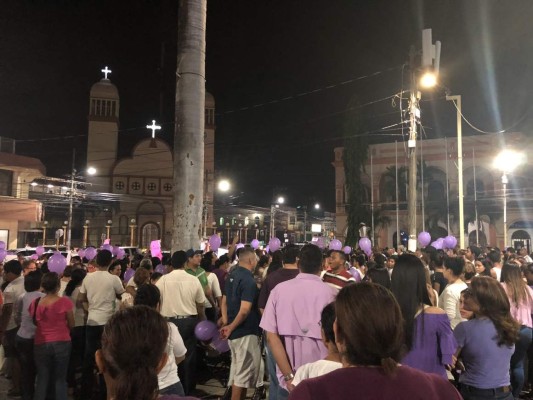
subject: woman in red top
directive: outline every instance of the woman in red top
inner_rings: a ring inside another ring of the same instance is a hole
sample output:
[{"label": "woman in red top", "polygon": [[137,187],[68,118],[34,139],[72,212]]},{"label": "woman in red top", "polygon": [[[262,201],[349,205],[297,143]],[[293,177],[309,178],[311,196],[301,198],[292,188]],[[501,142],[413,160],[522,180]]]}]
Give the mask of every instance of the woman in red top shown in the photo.
[{"label": "woman in red top", "polygon": [[36,326],[34,355],[37,373],[35,393],[34,400],[45,400],[49,385],[55,385],[55,400],[68,400],[66,379],[71,347],[70,329],[74,327],[73,303],[67,298],[58,296],[60,281],[57,273],[48,273],[43,276],[41,283],[45,296],[32,302],[29,308],[29,312],[34,318]]}]

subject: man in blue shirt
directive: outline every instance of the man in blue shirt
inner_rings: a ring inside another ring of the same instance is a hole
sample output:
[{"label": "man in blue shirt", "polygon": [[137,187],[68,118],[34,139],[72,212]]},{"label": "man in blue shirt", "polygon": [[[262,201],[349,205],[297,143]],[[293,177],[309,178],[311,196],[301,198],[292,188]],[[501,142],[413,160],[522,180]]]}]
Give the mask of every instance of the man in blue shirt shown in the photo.
[{"label": "man in blue shirt", "polygon": [[230,378],[228,384],[232,384],[232,400],[240,400],[245,398],[247,388],[252,388],[256,385],[260,369],[261,355],[259,340],[260,331],[259,324],[260,318],[256,302],[258,294],[258,289],[252,271],[256,268],[257,258],[252,248],[243,248],[239,255],[239,263],[227,277],[225,292],[222,299],[222,318],[223,326],[220,331],[221,337],[228,340],[231,352],[231,358]]}]

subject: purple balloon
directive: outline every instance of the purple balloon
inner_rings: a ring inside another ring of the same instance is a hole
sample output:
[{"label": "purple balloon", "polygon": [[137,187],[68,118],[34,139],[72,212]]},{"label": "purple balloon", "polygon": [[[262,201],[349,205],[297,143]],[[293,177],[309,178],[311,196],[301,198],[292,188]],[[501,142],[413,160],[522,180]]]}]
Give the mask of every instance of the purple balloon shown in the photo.
[{"label": "purple balloon", "polygon": [[246,246],[242,243],[237,243],[236,246],[236,250],[241,249],[239,248],[243,248]]},{"label": "purple balloon", "polygon": [[418,241],[421,247],[426,247],[431,241],[431,236],[428,232],[424,231],[423,231],[419,233],[418,237]]},{"label": "purple balloon", "polygon": [[364,251],[368,258],[369,257],[372,255],[372,250],[370,249],[365,249]]},{"label": "purple balloon", "polygon": [[320,236],[321,237],[318,237],[315,243],[322,251],[326,246],[326,245],[324,237]]},{"label": "purple balloon", "polygon": [[165,273],[165,269],[164,265],[160,264],[156,266],[155,271],[155,272],[159,272],[159,273],[163,274]]},{"label": "purple balloon", "polygon": [[214,338],[214,337],[218,337],[218,331],[217,327],[213,322],[205,320],[198,323],[195,328],[194,332],[197,339],[203,341],[208,341]]},{"label": "purple balloon", "polygon": [[105,244],[101,246],[101,250],[107,250],[111,252],[112,254],[113,250],[113,246],[112,246],[109,244]]},{"label": "purple balloon", "polygon": [[342,249],[342,245],[341,241],[337,239],[334,239],[330,241],[329,245],[329,249],[332,250],[340,251]]},{"label": "purple balloon", "polygon": [[113,256],[117,256],[118,252],[120,249],[120,247],[118,246],[113,246],[111,251]]},{"label": "purple balloon", "polygon": [[3,262],[4,260],[7,255],[7,251],[4,249],[0,249],[0,262]]},{"label": "purple balloon", "polygon": [[117,259],[119,259],[120,260],[124,258],[125,254],[126,254],[124,249],[120,248],[119,248],[116,255]]},{"label": "purple balloon", "polygon": [[269,245],[266,245],[265,250],[266,253],[269,253],[270,252],[270,248]]},{"label": "purple balloon", "polygon": [[348,255],[352,252],[352,248],[349,246],[343,246],[345,247],[341,250],[345,253],[344,254]]},{"label": "purple balloon", "polygon": [[39,257],[43,255],[42,254],[46,251],[45,250],[43,246],[37,246],[35,252],[36,250],[36,253]]},{"label": "purple balloon", "polygon": [[259,241],[257,239],[253,239],[251,242],[251,246],[254,250],[258,248],[259,246]]},{"label": "purple balloon", "polygon": [[215,234],[214,234],[209,237],[209,244],[212,251],[217,251],[219,248],[221,244],[221,239],[219,235]]},{"label": "purple balloon", "polygon": [[36,254],[32,254],[34,255],[31,255],[30,259],[33,260],[38,260],[39,256]]},{"label": "purple balloon", "polygon": [[124,274],[124,280],[125,282],[129,282],[130,279],[134,276],[135,272],[135,270],[131,268],[127,268]]},{"label": "purple balloon", "polygon": [[457,239],[453,236],[451,235],[444,237],[444,247],[448,249],[452,249],[456,247],[457,243]]},{"label": "purple balloon", "polygon": [[78,256],[82,259],[84,258],[85,254],[85,250],[83,249],[79,249],[77,253]]},{"label": "purple balloon", "polygon": [[7,244],[3,241],[0,241],[0,249],[5,249],[6,245]]},{"label": "purple balloon", "polygon": [[85,258],[89,261],[94,259],[95,258],[97,254],[97,250],[93,247],[89,247],[85,249],[85,255],[84,253]]},{"label": "purple balloon", "polygon": [[218,334],[215,337],[214,336],[210,345],[221,354],[224,353],[228,352],[230,349],[228,340],[220,338]]},{"label": "purple balloon", "polygon": [[440,238],[438,239],[432,243],[431,244],[434,248],[438,250],[442,250],[443,248],[444,243],[444,239],[442,238]]},{"label": "purple balloon", "polygon": [[371,249],[372,244],[369,238],[365,237],[360,238],[360,239],[358,243],[360,248],[366,253],[369,253],[367,252],[372,250]]},{"label": "purple balloon", "polygon": [[48,268],[50,272],[54,272],[60,275],[62,274],[65,268],[67,263],[65,258],[61,253],[57,252],[56,251],[48,260]]},{"label": "purple balloon", "polygon": [[269,244],[270,251],[273,252],[277,251],[281,246],[280,240],[278,238],[274,237],[270,239]]}]

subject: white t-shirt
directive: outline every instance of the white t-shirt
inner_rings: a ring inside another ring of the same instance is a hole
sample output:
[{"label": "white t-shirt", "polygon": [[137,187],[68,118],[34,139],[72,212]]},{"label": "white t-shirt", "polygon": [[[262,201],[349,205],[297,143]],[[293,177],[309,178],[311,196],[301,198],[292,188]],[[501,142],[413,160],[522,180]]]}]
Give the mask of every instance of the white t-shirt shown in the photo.
[{"label": "white t-shirt", "polygon": [[[208,283],[210,288],[212,292],[212,295],[216,301],[217,297],[221,297],[222,295],[219,282],[217,276],[213,273],[209,273],[207,276]],[[205,308],[212,308],[212,306],[210,302],[206,299],[205,304],[204,302]]]},{"label": "white t-shirt", "polygon": [[445,311],[449,318],[452,330],[461,322],[467,321],[461,317],[460,312],[460,306],[459,302],[461,293],[464,289],[468,288],[467,284],[459,280],[451,284],[448,284],[441,294],[438,303],[440,308],[441,308]]},{"label": "white t-shirt", "polygon": [[24,277],[20,276],[9,283],[4,291],[4,304],[12,304],[13,308],[6,330],[10,330],[17,327],[15,320],[15,311],[14,307],[19,297],[25,293],[24,284]]},{"label": "white t-shirt", "polygon": [[81,286],[77,286],[72,292],[71,296],[65,296],[67,297],[73,302],[74,306],[74,315],[75,327],[85,326],[85,313],[83,307],[78,307],[76,303],[80,290]]},{"label": "white t-shirt", "polygon": [[166,364],[161,370],[158,375],[158,385],[160,390],[172,385],[180,381],[178,374],[175,358],[184,356],[186,353],[186,348],[177,327],[172,323],[168,322],[169,331],[169,335],[166,352],[168,356]]},{"label": "white t-shirt", "polygon": [[58,293],[58,296],[62,297],[66,288],[68,281],[65,281],[61,279],[60,282],[60,289]]},{"label": "white t-shirt", "polygon": [[177,269],[161,277],[156,284],[160,291],[162,304],[161,305],[161,314],[165,317],[169,318],[179,316],[190,316],[198,314],[196,304],[204,304],[206,300],[203,289],[198,278],[186,272],[182,269]]},{"label": "white t-shirt", "polygon": [[116,305],[116,296],[123,293],[124,289],[119,277],[106,271],[98,270],[87,275],[83,281],[80,289],[80,293],[86,293],[89,305],[88,310],[88,316],[87,325],[92,326],[96,326],[105,325],[115,311]]},{"label": "white t-shirt", "polygon": [[293,379],[292,384],[296,386],[302,381],[306,379],[318,377],[326,374],[342,367],[342,363],[326,360],[319,360],[312,363],[308,363],[303,365],[298,368]]},{"label": "white t-shirt", "polygon": [[495,272],[497,281],[500,282],[501,275],[501,271],[502,271],[501,267],[495,267],[491,269]]}]

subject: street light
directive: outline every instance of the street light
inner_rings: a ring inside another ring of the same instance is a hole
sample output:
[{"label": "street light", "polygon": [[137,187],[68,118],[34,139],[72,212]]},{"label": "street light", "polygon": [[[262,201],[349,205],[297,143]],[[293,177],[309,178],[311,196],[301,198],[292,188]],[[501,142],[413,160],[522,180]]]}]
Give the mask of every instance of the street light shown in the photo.
[{"label": "street light", "polygon": [[283,196],[279,196],[277,199],[277,203],[282,204],[286,201],[285,200]]},{"label": "street light", "polygon": [[494,160],[493,165],[495,168],[502,172],[503,200],[503,222],[504,244],[505,249],[507,245],[507,187],[508,181],[507,174],[510,173],[525,161],[525,157],[523,153],[517,152],[509,149],[505,149],[498,154]]},{"label": "street light", "polygon": [[110,239],[110,231],[112,224],[113,221],[111,220],[107,220],[106,227],[106,239]]},{"label": "street light", "polygon": [[319,210],[320,208],[320,204],[316,203],[314,206],[315,210]]},{"label": "street light", "polygon": [[226,192],[230,190],[231,189],[231,185],[229,181],[226,179],[222,179],[224,180],[220,180],[218,184],[218,189],[223,192]]},{"label": "street light", "polygon": [[435,87],[437,84],[437,77],[435,73],[431,71],[429,71],[424,73],[420,79],[420,86],[423,88],[427,89]]},{"label": "street light", "polygon": [[96,168],[92,167],[88,167],[87,172],[88,175],[95,175],[97,171]]},{"label": "street light", "polygon": [[133,247],[134,247],[135,243],[135,230],[137,226],[136,223],[136,219],[132,218],[130,221],[130,226],[129,224],[130,230],[130,246]]},{"label": "street light", "polygon": [[87,247],[88,237],[88,232],[90,221],[91,220],[85,220],[85,222],[83,226],[84,231],[83,240],[83,247],[85,248]]}]

